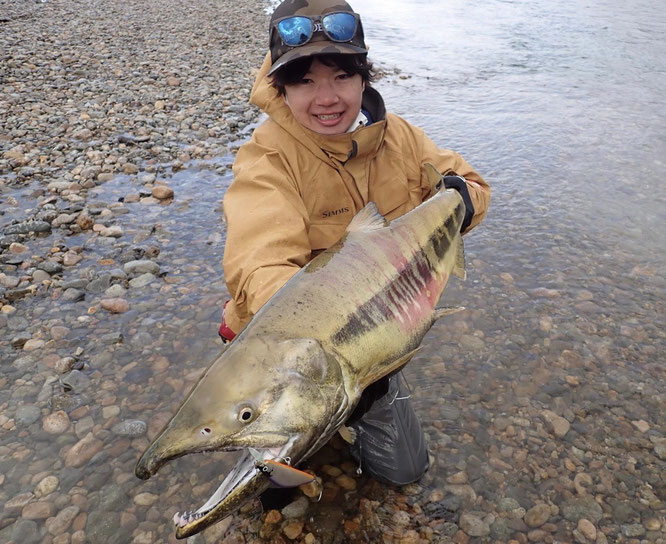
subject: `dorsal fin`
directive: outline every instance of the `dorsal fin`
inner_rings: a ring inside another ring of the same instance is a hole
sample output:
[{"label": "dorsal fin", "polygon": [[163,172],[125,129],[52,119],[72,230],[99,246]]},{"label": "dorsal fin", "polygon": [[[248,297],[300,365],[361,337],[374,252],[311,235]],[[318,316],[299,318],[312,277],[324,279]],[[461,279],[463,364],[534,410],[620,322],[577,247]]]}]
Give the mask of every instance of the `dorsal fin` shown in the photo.
[{"label": "dorsal fin", "polygon": [[354,216],[346,229],[346,232],[350,232],[366,230],[374,230],[382,228],[388,225],[388,221],[380,214],[375,203],[374,202],[370,202]]},{"label": "dorsal fin", "polygon": [[428,183],[433,191],[439,189],[438,185],[442,178],[442,174],[430,163],[424,163],[423,167],[424,167],[427,177]]}]

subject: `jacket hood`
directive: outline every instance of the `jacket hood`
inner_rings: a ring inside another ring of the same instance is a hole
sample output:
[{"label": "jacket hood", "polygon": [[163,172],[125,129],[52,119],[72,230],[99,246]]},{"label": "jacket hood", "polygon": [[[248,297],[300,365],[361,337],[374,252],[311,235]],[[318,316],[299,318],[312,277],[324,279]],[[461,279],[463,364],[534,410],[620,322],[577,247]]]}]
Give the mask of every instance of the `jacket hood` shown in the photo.
[{"label": "jacket hood", "polygon": [[[380,94],[374,89],[366,85],[362,100],[362,107],[369,112],[373,121],[371,125],[357,129],[353,132],[335,135],[321,135],[302,126],[293,116],[283,98],[271,84],[268,76],[271,66],[271,57],[269,52],[266,56],[257,76],[251,92],[250,102],[258,107],[292,136],[308,148],[324,151],[327,156],[332,156],[342,162],[358,154],[370,152],[379,147],[386,127],[386,112],[384,102]],[[363,146],[364,149],[359,149],[359,141],[376,144],[369,146]]]}]

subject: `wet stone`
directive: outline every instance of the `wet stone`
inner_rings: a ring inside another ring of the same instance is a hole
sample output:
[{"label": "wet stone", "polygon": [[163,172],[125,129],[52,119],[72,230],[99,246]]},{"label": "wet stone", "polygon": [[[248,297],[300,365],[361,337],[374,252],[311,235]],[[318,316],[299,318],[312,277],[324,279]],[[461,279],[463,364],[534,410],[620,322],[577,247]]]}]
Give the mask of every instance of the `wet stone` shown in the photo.
[{"label": "wet stone", "polygon": [[89,544],[121,544],[131,542],[131,537],[120,525],[120,515],[118,512],[104,511],[92,511],[88,516],[85,531]]},{"label": "wet stone", "polygon": [[54,506],[52,502],[48,501],[38,501],[27,504],[23,509],[21,513],[22,518],[34,520],[40,519],[39,520],[50,518],[54,513]]},{"label": "wet stone", "polygon": [[305,515],[309,506],[309,500],[305,497],[300,497],[293,501],[282,509],[281,512],[286,519],[301,518]]},{"label": "wet stone", "polygon": [[586,496],[586,497],[570,499],[564,502],[560,507],[561,512],[565,519],[577,523],[580,519],[584,518],[593,522],[597,522],[601,520],[603,513],[601,506],[597,503],[593,497]]},{"label": "wet stone", "polygon": [[624,536],[628,538],[635,538],[643,536],[645,533],[645,528],[640,524],[631,524],[627,525],[621,525],[621,531]]},{"label": "wet stone", "polygon": [[61,297],[63,301],[68,302],[77,302],[82,300],[86,297],[84,292],[74,288],[67,288],[63,293]]},{"label": "wet stone", "polygon": [[481,537],[490,534],[490,526],[481,516],[474,513],[464,513],[460,515],[459,524],[460,528],[467,534],[474,537]]},{"label": "wet stone", "polygon": [[5,229],[4,233],[5,235],[18,234],[25,234],[33,232],[39,233],[40,232],[47,232],[51,230],[51,226],[50,223],[43,221],[26,221],[21,223],[9,226]]},{"label": "wet stone", "polygon": [[133,437],[142,436],[146,433],[147,427],[146,423],[140,420],[126,420],[116,424],[112,428],[112,432],[117,435],[122,436],[126,436]]},{"label": "wet stone", "polygon": [[93,293],[102,293],[110,287],[111,283],[111,275],[105,274],[89,282],[86,286],[86,290]]},{"label": "wet stone", "polygon": [[505,498],[500,499],[498,503],[498,510],[501,512],[506,512],[515,510],[520,508],[520,504],[515,499],[507,497],[503,497]]},{"label": "wet stone", "polygon": [[513,533],[514,532],[512,528],[508,526],[507,520],[501,518],[497,518],[490,526],[490,536],[497,540],[504,541],[508,540]]},{"label": "wet stone", "polygon": [[62,434],[69,428],[71,423],[67,414],[65,411],[60,410],[47,415],[43,420],[42,427],[48,434]]},{"label": "wet stone", "polygon": [[61,383],[68,388],[68,390],[76,392],[84,391],[88,389],[90,385],[90,378],[84,373],[78,370],[71,370],[70,373],[64,376],[60,379]]},{"label": "wet stone", "polygon": [[136,277],[129,281],[129,286],[133,288],[138,289],[145,287],[153,282],[157,279],[155,275],[151,273],[145,273]]},{"label": "wet stone", "polygon": [[122,343],[124,338],[123,334],[119,332],[113,332],[115,333],[110,333],[100,336],[99,339],[100,343],[106,345],[110,345]]},{"label": "wet stone", "polygon": [[103,299],[100,304],[103,308],[111,313],[122,313],[126,312],[130,309],[130,305],[125,299],[119,298],[110,298],[108,299]]},{"label": "wet stone", "polygon": [[38,484],[35,489],[35,496],[39,498],[40,497],[44,497],[54,492],[58,488],[59,482],[58,477],[51,475],[41,480]]},{"label": "wet stone", "polygon": [[42,538],[38,527],[37,522],[25,519],[19,519],[11,527],[11,541],[22,544],[37,544],[42,542]]},{"label": "wet stone", "polygon": [[130,276],[135,276],[148,273],[155,275],[159,273],[160,267],[155,261],[145,260],[136,260],[127,262],[123,267],[123,271]]},{"label": "wet stone", "polygon": [[19,406],[16,411],[15,418],[17,424],[24,426],[28,426],[40,419],[41,415],[41,410],[37,406],[31,405],[26,405],[22,406]]},{"label": "wet stone", "polygon": [[524,520],[527,526],[534,528],[540,527],[542,525],[547,522],[550,517],[551,513],[551,509],[549,505],[544,504],[540,504],[531,508],[527,511],[525,515]]}]

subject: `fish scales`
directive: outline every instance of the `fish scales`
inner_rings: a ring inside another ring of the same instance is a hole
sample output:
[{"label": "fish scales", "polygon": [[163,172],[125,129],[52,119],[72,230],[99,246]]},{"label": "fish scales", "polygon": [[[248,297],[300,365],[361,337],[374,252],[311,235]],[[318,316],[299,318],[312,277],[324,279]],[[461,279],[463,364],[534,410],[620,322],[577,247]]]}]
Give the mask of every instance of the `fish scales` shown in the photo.
[{"label": "fish scales", "polygon": [[[392,221],[387,228],[371,231],[351,232],[339,243],[331,249],[325,267],[316,266],[310,272],[306,266],[301,282],[288,284],[282,288],[281,295],[285,297],[285,305],[292,305],[297,300],[309,300],[301,312],[302,320],[288,320],[280,326],[286,336],[316,334],[353,361],[358,359],[356,351],[361,344],[365,349],[381,351],[386,359],[395,358],[417,346],[424,331],[430,327],[432,311],[448,279],[448,273],[456,256],[450,250],[459,228],[459,217],[464,211],[464,204],[457,199],[449,199],[445,204],[432,199],[419,206],[419,221],[412,221],[412,212]],[[271,306],[260,310],[266,314],[262,322],[272,329],[276,321],[283,322],[281,307]],[[313,323],[309,316],[314,312],[330,312],[329,308],[335,308],[335,315],[323,323]],[[430,289],[415,286],[417,276],[423,278]],[[416,338],[405,346],[404,339],[406,335]],[[322,288],[328,288],[327,296],[322,296]],[[425,306],[419,309],[414,306],[417,301]]]}]

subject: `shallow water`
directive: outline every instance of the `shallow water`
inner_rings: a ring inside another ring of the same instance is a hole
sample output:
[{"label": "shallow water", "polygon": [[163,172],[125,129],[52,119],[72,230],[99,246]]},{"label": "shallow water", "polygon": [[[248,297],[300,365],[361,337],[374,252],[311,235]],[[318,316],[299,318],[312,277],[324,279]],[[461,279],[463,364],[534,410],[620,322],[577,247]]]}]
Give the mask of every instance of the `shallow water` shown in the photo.
[{"label": "shallow water", "polygon": [[[572,486],[575,473],[589,474],[604,515],[596,523],[614,541],[625,539],[619,525],[663,517],[666,467],[654,448],[666,438],[664,281],[666,144],[666,18],[660,4],[646,1],[569,3],[551,2],[355,0],[354,8],[362,14],[372,58],[388,75],[377,84],[390,110],[422,127],[439,145],[459,151],[492,185],[493,196],[487,220],[465,239],[468,281],[451,280],[441,304],[466,306],[469,310],[436,323],[406,373],[430,445],[433,465],[420,485],[395,491],[360,477],[357,492],[337,493],[326,504],[310,506],[307,529],[326,542],[398,541],[411,529],[427,541],[456,530],[461,512],[480,512],[499,541],[527,530],[516,521],[503,530],[501,501],[511,497],[525,510],[544,502],[555,506],[546,536],[569,542],[576,523],[564,513],[570,500],[583,495]],[[172,205],[117,203],[142,185],[122,175],[92,191],[89,201],[121,207],[115,218],[124,230],[125,247],[91,242],[89,233],[64,239],[68,246],[82,245],[84,261],[63,279],[91,278],[119,265],[119,254],[138,246],[159,245],[162,280],[128,292],[131,311],[110,316],[99,309],[100,293],[88,293],[82,302],[41,303],[10,318],[10,332],[44,330],[45,353],[3,353],[3,373],[13,387],[3,385],[2,411],[18,421],[18,406],[36,406],[45,417],[59,401],[72,415],[73,427],[55,438],[42,430],[41,422],[25,415],[17,430],[0,433],[3,503],[33,489],[50,472],[60,478],[55,512],[71,500],[89,514],[86,530],[91,541],[173,542],[172,514],[202,504],[229,463],[216,458],[178,459],[145,484],[134,479],[133,467],[148,439],[128,437],[113,430],[122,420],[145,420],[151,438],[179,404],[220,345],[215,336],[221,305],[227,294],[220,270],[225,231],[219,202],[232,177],[222,168],[233,156],[193,166],[168,178],[177,195]],[[70,356],[79,346],[90,382],[67,394],[50,380],[54,357]],[[346,502],[345,520],[357,516],[359,495],[376,501],[372,524],[363,516],[360,532],[328,526],[324,518]],[[104,446],[80,467],[66,452],[90,431]],[[564,437],[552,436],[542,412],[551,409],[572,425]],[[18,205],[6,208],[3,225],[30,205],[30,186],[13,193]],[[248,515],[234,519],[231,531],[256,534],[262,525]],[[62,320],[70,330],[65,338],[49,340],[49,325]],[[31,241],[32,254],[41,254],[55,243],[52,236]],[[633,515],[621,519],[612,500],[631,505]],[[462,496],[462,505],[442,507],[438,497]],[[3,511],[4,526],[22,510],[13,508]],[[119,525],[118,531],[100,532],[105,523]],[[658,530],[642,535],[650,541],[659,539]],[[215,541],[212,531],[195,541]],[[410,522],[396,514],[409,511]]]}]

